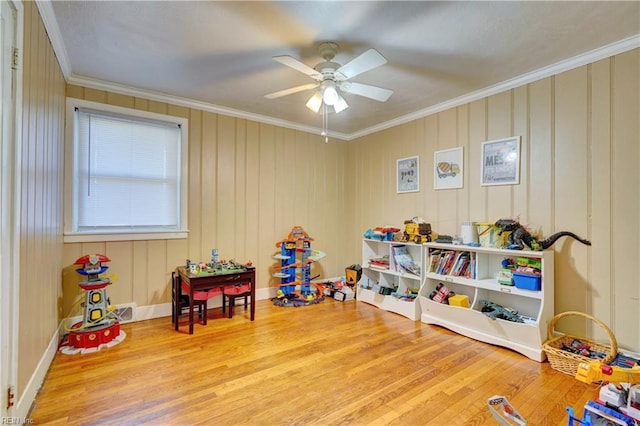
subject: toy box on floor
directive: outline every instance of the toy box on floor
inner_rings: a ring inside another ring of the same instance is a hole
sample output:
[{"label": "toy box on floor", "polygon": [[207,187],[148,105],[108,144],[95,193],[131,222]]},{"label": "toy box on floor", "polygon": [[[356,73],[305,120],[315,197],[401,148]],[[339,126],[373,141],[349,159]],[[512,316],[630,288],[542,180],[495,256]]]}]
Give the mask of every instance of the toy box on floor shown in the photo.
[{"label": "toy box on floor", "polygon": [[335,300],[342,301],[353,300],[355,297],[355,293],[351,286],[347,284],[344,278],[338,278],[340,279],[327,280],[323,282],[324,287],[324,295],[330,297],[334,298]]},{"label": "toy box on floor", "polygon": [[355,292],[350,288],[346,286],[343,287],[343,288],[338,291],[337,290],[334,294],[334,299],[338,301],[341,301],[354,300],[355,296]]}]

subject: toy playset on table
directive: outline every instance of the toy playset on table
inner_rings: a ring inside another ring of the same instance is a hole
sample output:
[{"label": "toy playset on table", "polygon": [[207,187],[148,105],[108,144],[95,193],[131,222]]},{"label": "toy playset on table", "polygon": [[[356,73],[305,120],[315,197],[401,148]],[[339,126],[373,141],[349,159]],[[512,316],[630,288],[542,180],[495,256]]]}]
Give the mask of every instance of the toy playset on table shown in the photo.
[{"label": "toy playset on table", "polygon": [[244,264],[239,263],[232,259],[228,261],[220,259],[218,249],[214,248],[211,253],[212,257],[210,262],[193,262],[187,258],[185,267],[189,274],[193,276],[221,275],[246,271],[253,267],[251,261],[247,262]]}]

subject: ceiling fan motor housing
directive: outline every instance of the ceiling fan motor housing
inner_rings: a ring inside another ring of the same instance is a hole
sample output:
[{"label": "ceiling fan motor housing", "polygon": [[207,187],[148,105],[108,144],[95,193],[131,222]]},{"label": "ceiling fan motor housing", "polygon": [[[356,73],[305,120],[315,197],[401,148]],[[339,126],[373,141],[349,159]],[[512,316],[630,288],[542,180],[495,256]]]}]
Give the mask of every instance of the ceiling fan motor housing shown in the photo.
[{"label": "ceiling fan motor housing", "polygon": [[338,45],[336,43],[330,42],[324,42],[319,45],[318,48],[320,54],[326,61],[330,61],[334,58],[336,54],[338,49]]},{"label": "ceiling fan motor housing", "polygon": [[336,73],[336,70],[342,66],[340,64],[333,62],[329,61],[327,62],[323,62],[315,66],[314,69],[319,72],[322,76],[322,80],[334,80],[339,79],[339,73]]}]

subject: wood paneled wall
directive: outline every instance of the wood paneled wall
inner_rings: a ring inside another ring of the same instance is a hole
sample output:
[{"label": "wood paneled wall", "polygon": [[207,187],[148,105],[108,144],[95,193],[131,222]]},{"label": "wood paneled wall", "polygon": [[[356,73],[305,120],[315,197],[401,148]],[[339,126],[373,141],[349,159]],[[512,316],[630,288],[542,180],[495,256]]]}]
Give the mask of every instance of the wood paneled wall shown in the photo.
[{"label": "wood paneled wall", "polygon": [[[640,229],[638,159],[638,79],[638,50],[633,51],[353,141],[324,144],[318,136],[196,110],[69,85],[68,96],[188,117],[190,121],[190,236],[188,240],[131,242],[65,245],[64,265],[86,252],[118,253],[110,267],[120,278],[110,293],[115,303],[135,302],[144,305],[168,302],[170,270],[185,259],[208,259],[212,247],[218,247],[224,257],[255,261],[261,288],[277,283],[269,275],[275,243],[295,224],[302,224],[317,240],[313,246],[329,253],[318,271],[323,277],[342,275],[344,267],[360,261],[360,238],[367,227],[389,224],[400,225],[411,216],[421,216],[431,222],[436,232],[457,235],[462,220],[493,221],[501,217],[519,217],[522,222],[547,234],[568,229],[593,241],[591,248],[565,238],[556,243],[556,312],[576,310],[592,314],[612,327],[622,346],[640,351],[638,258]],[[514,135],[522,136],[520,185],[480,187],[480,143]],[[433,151],[464,146],[464,189],[433,191]],[[419,154],[421,161],[420,193],[395,194],[395,159]],[[606,339],[606,335],[595,325],[579,320],[567,319],[558,328],[591,338]],[[74,294],[74,288],[65,288],[65,295]],[[71,298],[65,296],[65,306],[70,306]]]},{"label": "wood paneled wall", "polygon": [[[459,234],[462,221],[492,222],[503,217],[519,217],[521,222],[547,236],[558,231],[571,231],[592,241],[591,248],[564,237],[555,244],[555,313],[573,310],[589,313],[606,323],[614,332],[621,346],[640,352],[640,169],[639,102],[640,53],[636,49],[619,55],[418,120],[349,142],[348,151],[347,187],[355,202],[349,210],[348,259],[359,257],[361,235],[366,228],[388,224],[401,225],[405,219],[420,215],[431,223],[435,232],[452,235]],[[482,142],[516,135],[522,136],[520,185],[480,187],[480,148]],[[464,185],[463,189],[433,190],[433,152],[459,146],[464,149]],[[395,160],[413,155],[420,156],[420,192],[396,194]],[[558,324],[558,328],[582,336],[606,340],[606,335],[598,326],[587,321],[566,319]]]},{"label": "wood paneled wall", "polygon": [[111,258],[109,273],[118,274],[117,282],[108,289],[112,304],[135,302],[140,306],[167,303],[171,301],[170,286],[171,272],[187,259],[209,261],[212,248],[218,248],[221,258],[253,262],[257,269],[258,290],[277,285],[280,281],[272,277],[271,267],[278,263],[272,257],[277,251],[275,243],[285,237],[294,225],[300,225],[315,239],[311,248],[326,252],[327,256],[313,268],[312,274],[325,278],[344,274],[344,236],[348,225],[343,217],[346,207],[345,175],[347,167],[345,142],[331,140],[327,144],[320,136],[193,109],[76,86],[67,85],[67,96],[98,102],[189,118],[189,238],[181,240],[163,240],[65,244],[63,260],[66,269],[64,311],[71,312],[72,302],[79,292],[72,264],[82,254],[97,252],[105,254]]},{"label": "wood paneled wall", "polygon": [[24,2],[24,32],[22,60],[23,80],[22,107],[22,137],[20,173],[21,193],[17,195],[20,203],[20,255],[18,339],[18,372],[17,397],[20,398],[57,329],[60,319],[60,309],[62,297],[61,279],[62,251],[63,150],[64,132],[65,81],[36,6],[34,2]]}]

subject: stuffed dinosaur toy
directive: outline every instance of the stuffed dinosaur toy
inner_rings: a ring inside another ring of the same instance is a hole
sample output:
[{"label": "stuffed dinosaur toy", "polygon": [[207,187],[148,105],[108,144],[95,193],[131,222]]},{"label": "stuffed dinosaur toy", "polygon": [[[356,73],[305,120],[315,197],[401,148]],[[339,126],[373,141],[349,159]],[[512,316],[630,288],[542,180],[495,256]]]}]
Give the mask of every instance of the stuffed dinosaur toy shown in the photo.
[{"label": "stuffed dinosaur toy", "polygon": [[508,249],[521,250],[526,246],[534,250],[543,250],[550,247],[560,238],[564,236],[569,236],[586,245],[590,246],[591,242],[585,239],[583,239],[571,232],[565,231],[555,233],[543,240],[538,240],[532,236],[528,230],[517,221],[512,219],[499,219],[494,225],[500,229],[499,233],[500,235],[504,232],[511,232],[508,238]]}]

